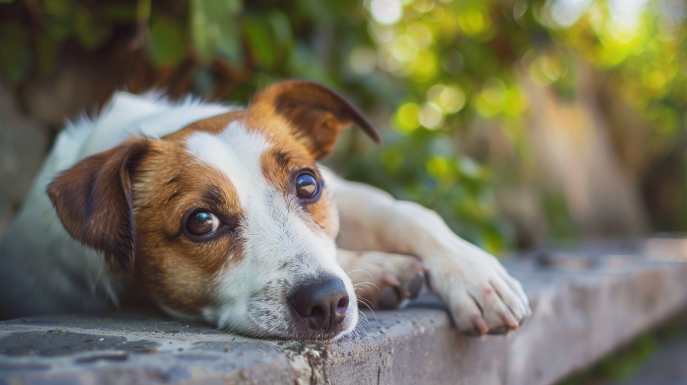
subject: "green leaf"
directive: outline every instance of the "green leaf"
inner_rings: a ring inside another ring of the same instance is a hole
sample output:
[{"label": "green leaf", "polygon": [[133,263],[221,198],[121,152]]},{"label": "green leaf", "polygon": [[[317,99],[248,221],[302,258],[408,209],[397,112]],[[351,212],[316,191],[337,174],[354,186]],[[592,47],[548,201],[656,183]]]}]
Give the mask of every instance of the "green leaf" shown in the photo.
[{"label": "green leaf", "polygon": [[257,64],[265,68],[270,68],[274,65],[276,48],[271,35],[269,26],[264,23],[261,19],[255,18],[244,18],[244,34],[245,34],[250,48],[257,62]]},{"label": "green leaf", "polygon": [[216,45],[216,49],[217,55],[221,58],[227,59],[233,62],[240,62],[242,58],[241,45],[241,36],[240,34],[241,30],[239,22],[237,19],[225,20],[226,24],[218,26],[218,33]]},{"label": "green leaf", "polygon": [[210,61],[217,56],[236,62],[241,61],[241,47],[240,24],[237,17],[242,9],[242,2],[238,0],[191,0],[191,18],[190,22],[192,42],[196,50],[204,61]]},{"label": "green leaf", "polygon": [[147,24],[150,18],[151,12],[151,0],[138,0],[136,11],[136,17],[139,23],[143,24]]},{"label": "green leaf", "polygon": [[2,71],[11,84],[17,85],[26,80],[29,75],[31,70],[32,60],[29,37],[27,30],[20,24],[16,22],[12,22],[0,26],[0,67]]},{"label": "green leaf", "polygon": [[208,22],[203,0],[191,0],[191,6],[190,25],[192,41],[196,50],[204,60],[209,61],[213,55],[213,47],[208,30]]},{"label": "green leaf", "polygon": [[76,9],[76,5],[74,0],[48,0],[43,2],[43,10],[47,16],[63,19],[70,17],[75,13]]},{"label": "green leaf", "polygon": [[36,40],[36,42],[38,71],[40,75],[49,75],[53,73],[56,67],[60,50],[60,44],[49,37],[45,35],[39,35]]},{"label": "green leaf", "polygon": [[274,36],[275,36],[277,43],[283,47],[292,45],[293,41],[293,35],[291,25],[287,16],[282,12],[278,10],[274,10],[268,14],[268,20],[272,28]]},{"label": "green leaf", "polygon": [[111,33],[111,29],[109,25],[93,18],[93,14],[88,9],[80,8],[77,12],[75,30],[77,38],[84,47],[88,49],[93,49],[97,48],[107,41]]},{"label": "green leaf", "polygon": [[131,5],[121,4],[112,4],[114,5],[109,5],[102,8],[97,11],[98,17],[104,20],[119,23],[129,23],[137,21],[137,8]]},{"label": "green leaf", "polygon": [[342,15],[337,15],[332,7],[325,2],[318,0],[298,0],[297,3],[298,10],[303,14],[308,16],[314,23],[321,25],[330,25],[336,22],[337,17]]},{"label": "green leaf", "polygon": [[43,1],[44,23],[45,30],[49,36],[58,41],[64,40],[73,34],[76,26],[77,7],[73,0],[49,0],[44,2]]},{"label": "green leaf", "polygon": [[303,43],[299,43],[294,48],[287,63],[287,70],[295,77],[303,77],[326,84],[330,83],[329,75],[319,63],[318,58],[311,48],[311,47]]},{"label": "green leaf", "polygon": [[148,54],[152,64],[158,67],[179,64],[183,59],[185,55],[185,47],[183,27],[177,22],[171,19],[164,17],[155,17],[149,29],[151,38],[147,47]]}]

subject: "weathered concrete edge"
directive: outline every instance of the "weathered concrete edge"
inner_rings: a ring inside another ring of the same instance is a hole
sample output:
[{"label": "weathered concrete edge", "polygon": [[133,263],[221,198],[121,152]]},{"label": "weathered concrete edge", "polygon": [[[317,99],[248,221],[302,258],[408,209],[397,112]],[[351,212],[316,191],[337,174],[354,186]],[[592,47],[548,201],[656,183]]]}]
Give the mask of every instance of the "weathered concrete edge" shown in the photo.
[{"label": "weathered concrete edge", "polygon": [[[537,290],[534,307],[536,311],[529,323],[510,340],[507,356],[508,364],[504,383],[509,385],[532,384],[551,384],[575,371],[590,366],[617,347],[627,343],[639,334],[667,320],[687,307],[687,263],[651,261],[629,256],[611,256],[603,259],[604,265],[596,270],[581,274],[566,275]],[[527,275],[519,277],[527,282]]]},{"label": "weathered concrete edge", "polygon": [[448,325],[448,317],[444,314],[437,319],[429,312],[424,315],[413,315],[409,321],[414,325],[386,331],[386,338],[369,331],[367,344],[354,350],[354,355],[344,355],[346,343],[332,353],[323,370],[331,382],[339,384],[372,383],[415,383],[421,379],[423,383],[490,384],[526,385],[551,384],[577,370],[592,364],[615,348],[687,307],[687,263],[649,261],[635,256],[612,256],[594,259],[595,267],[587,271],[541,270],[530,260],[510,265],[510,272],[523,283],[532,300],[533,315],[518,332],[504,337],[487,337],[480,340],[457,335]]},{"label": "weathered concrete edge", "polygon": [[[423,307],[390,312],[377,312],[376,317],[368,313],[369,325],[364,322],[355,335],[332,344],[311,344],[253,341],[224,334],[182,333],[163,337],[150,331],[150,321],[130,322],[132,331],[122,332],[96,320],[91,326],[64,326],[69,330],[139,338],[150,338],[174,349],[162,349],[156,354],[130,354],[133,359],[123,362],[99,360],[86,364],[73,365],[75,357],[0,357],[0,383],[12,379],[28,383],[61,378],[70,382],[97,383],[119,379],[135,379],[139,383],[184,382],[199,383],[311,383],[362,384],[373,383],[550,384],[576,370],[591,364],[614,348],[687,306],[687,264],[649,261],[638,256],[608,256],[595,258],[591,268],[583,271],[567,271],[563,269],[540,269],[533,260],[521,260],[509,265],[510,272],[522,281],[532,300],[534,313],[519,332],[504,337],[468,338],[455,334],[444,311]],[[13,321],[0,323],[0,333],[54,329],[60,322],[44,322],[37,318],[34,324],[24,325]],[[218,346],[198,351],[176,352],[176,346],[187,346],[195,341],[209,341]],[[16,370],[19,365],[43,365],[49,368],[42,371]],[[431,299],[423,299],[425,306],[432,306]],[[222,351],[222,346],[230,347],[230,352]]]}]

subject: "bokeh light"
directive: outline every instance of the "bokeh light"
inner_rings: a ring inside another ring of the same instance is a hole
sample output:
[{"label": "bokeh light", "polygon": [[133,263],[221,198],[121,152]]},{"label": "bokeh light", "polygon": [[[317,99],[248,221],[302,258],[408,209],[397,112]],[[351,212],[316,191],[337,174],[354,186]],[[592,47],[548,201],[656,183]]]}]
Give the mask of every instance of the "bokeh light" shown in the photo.
[{"label": "bokeh light", "polygon": [[388,25],[396,22],[402,17],[402,4],[397,0],[372,0],[370,4],[370,11],[374,20],[381,24]]}]

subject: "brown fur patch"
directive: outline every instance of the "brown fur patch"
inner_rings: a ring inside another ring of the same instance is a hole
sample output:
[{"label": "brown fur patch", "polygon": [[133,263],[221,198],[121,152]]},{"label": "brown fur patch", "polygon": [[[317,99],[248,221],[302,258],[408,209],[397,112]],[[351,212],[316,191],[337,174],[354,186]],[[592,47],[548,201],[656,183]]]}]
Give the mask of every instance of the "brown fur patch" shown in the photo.
[{"label": "brown fur patch", "polygon": [[204,132],[215,135],[221,133],[232,121],[245,118],[245,110],[236,110],[238,111],[233,111],[220,115],[197,121],[180,130],[165,137],[166,140],[175,141],[182,141],[191,135],[197,132]]},{"label": "brown fur patch", "polygon": [[341,131],[355,123],[363,129],[372,139],[381,144],[381,136],[365,116],[347,100],[333,90],[314,82],[301,80],[293,80],[279,83],[267,88],[253,98],[246,112],[246,122],[249,127],[262,127],[268,125],[273,128],[278,127],[285,131],[294,139],[302,143],[309,152],[312,158],[316,160],[324,159],[331,153],[335,146]]},{"label": "brown fur patch", "polygon": [[136,244],[136,234],[134,221],[130,174],[150,151],[150,141],[140,136],[129,140],[116,147],[84,159],[57,177],[48,187],[47,192],[57,211],[59,217],[66,230],[75,238],[87,245],[105,253],[106,258],[119,265],[121,272],[128,277],[133,269]]},{"label": "brown fur patch", "polygon": [[[137,227],[137,261],[134,277],[137,285],[162,304],[170,308],[184,313],[195,314],[211,303],[217,274],[242,259],[241,245],[237,235],[240,231],[241,206],[234,188],[230,181],[217,170],[200,164],[190,155],[185,152],[182,142],[166,139],[155,142],[158,150],[139,168],[133,186],[135,200],[134,211]],[[184,221],[190,212],[201,209],[214,213],[228,226],[236,227],[221,236],[202,242],[195,242],[184,235]],[[226,259],[231,253],[232,259]]]}]

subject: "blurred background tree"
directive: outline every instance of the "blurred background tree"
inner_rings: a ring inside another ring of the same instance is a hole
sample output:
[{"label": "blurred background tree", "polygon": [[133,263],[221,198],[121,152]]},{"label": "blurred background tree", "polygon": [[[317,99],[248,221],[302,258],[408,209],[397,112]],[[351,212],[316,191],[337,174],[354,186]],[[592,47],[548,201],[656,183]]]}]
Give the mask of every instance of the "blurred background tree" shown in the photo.
[{"label": "blurred background tree", "polygon": [[339,90],[367,112],[383,133],[386,145],[380,150],[353,129],[346,133],[328,164],[344,176],[384,188],[399,198],[415,200],[440,212],[456,232],[495,254],[516,247],[529,247],[548,239],[644,235],[656,231],[685,231],[687,220],[684,113],[687,109],[687,57],[684,50],[686,4],[679,0],[351,0],[170,0],[166,1],[0,0],[0,72],[13,104],[29,116],[57,130],[63,122],[85,110],[94,114],[117,88],[137,93],[152,88],[163,88],[175,99],[190,91],[210,99],[245,104],[257,89],[286,78],[309,78]]}]

